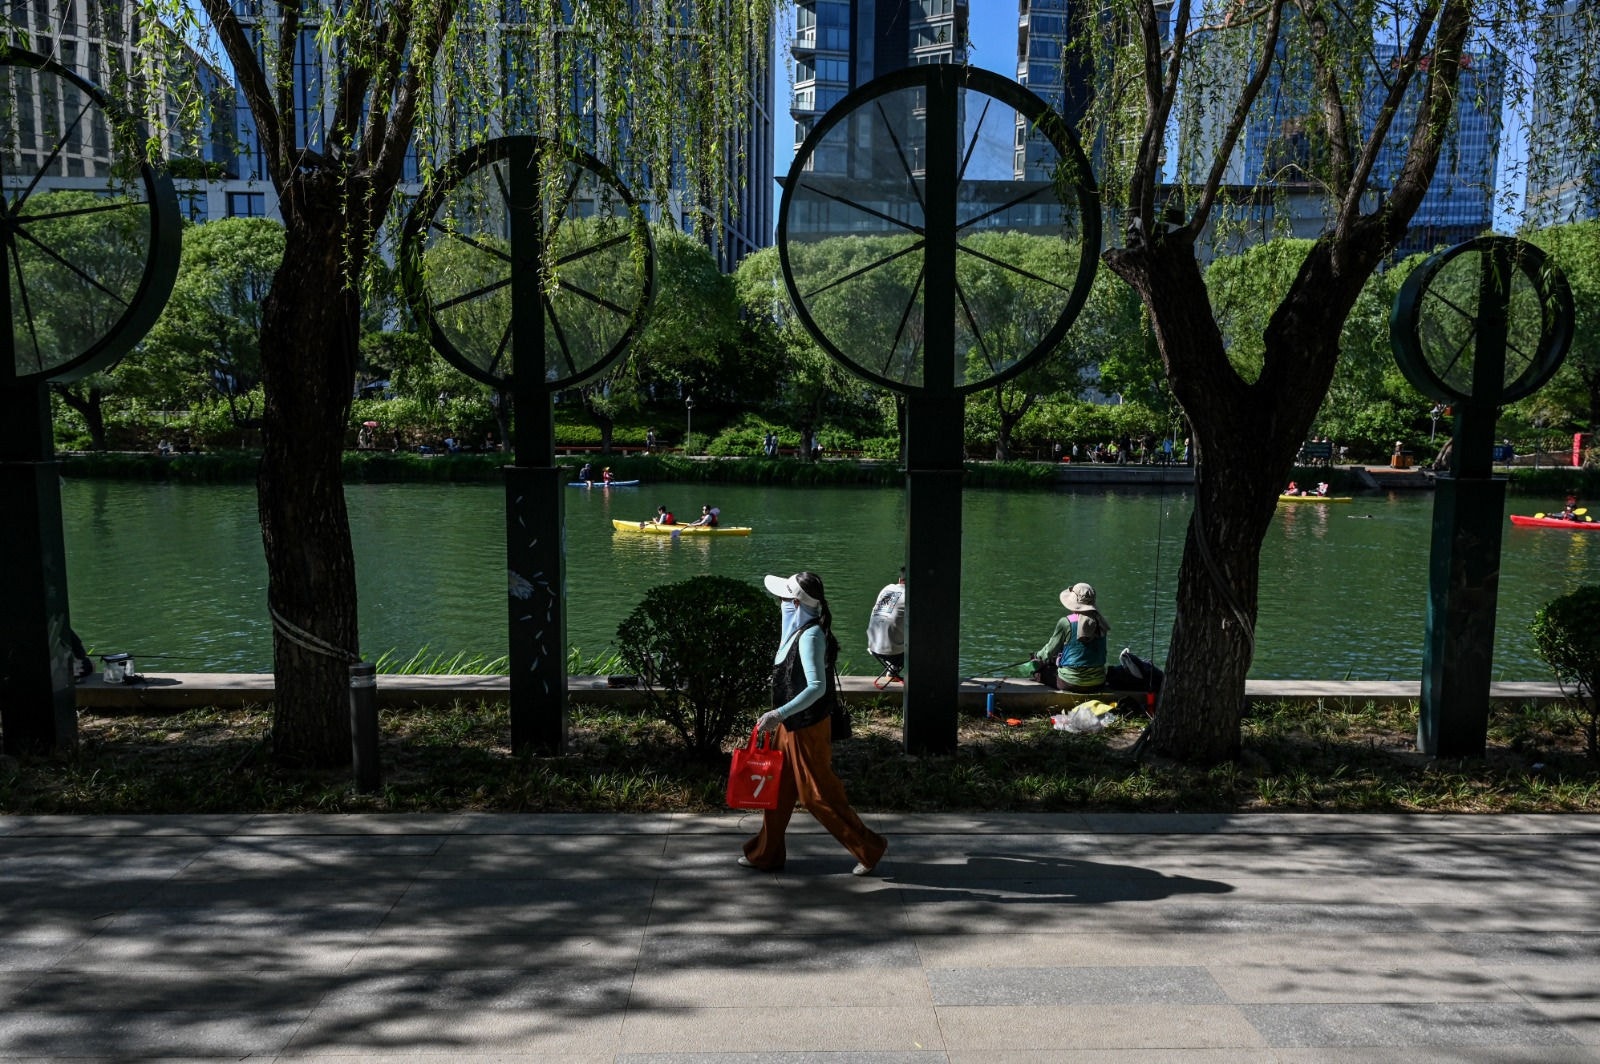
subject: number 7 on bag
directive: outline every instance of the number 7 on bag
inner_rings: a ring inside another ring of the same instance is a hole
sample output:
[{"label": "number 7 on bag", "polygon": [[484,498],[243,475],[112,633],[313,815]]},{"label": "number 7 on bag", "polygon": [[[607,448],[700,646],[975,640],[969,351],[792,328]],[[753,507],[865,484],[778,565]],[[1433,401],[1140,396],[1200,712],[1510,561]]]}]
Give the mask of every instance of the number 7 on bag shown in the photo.
[{"label": "number 7 on bag", "polygon": [[767,739],[754,727],[748,745],[733,752],[726,794],[727,805],[732,808],[755,809],[771,809],[776,808],[780,787],[767,785],[780,777],[784,767],[784,755],[782,751],[766,743],[776,741]]}]

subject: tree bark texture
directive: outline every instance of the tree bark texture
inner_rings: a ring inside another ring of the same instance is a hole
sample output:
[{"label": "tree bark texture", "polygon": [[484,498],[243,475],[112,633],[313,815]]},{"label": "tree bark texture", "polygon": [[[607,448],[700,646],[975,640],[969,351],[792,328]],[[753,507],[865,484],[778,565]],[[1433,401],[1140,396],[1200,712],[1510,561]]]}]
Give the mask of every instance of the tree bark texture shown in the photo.
[{"label": "tree bark texture", "polygon": [[[1261,546],[1294,458],[1332,379],[1342,324],[1371,268],[1334,271],[1327,236],[1311,252],[1296,284],[1267,327],[1265,368],[1256,382],[1245,381],[1230,364],[1191,245],[1179,238],[1107,253],[1107,264],[1137,290],[1150,312],[1168,379],[1190,425],[1198,452],[1194,506],[1180,568],[1166,679],[1152,733],[1152,752],[1199,764],[1215,764],[1237,755],[1245,687],[1255,644]],[[1365,252],[1380,245],[1365,233],[1357,242]]]},{"label": "tree bark texture", "polygon": [[261,358],[265,389],[264,446],[258,482],[260,519],[267,566],[277,695],[273,723],[273,754],[280,763],[327,767],[351,762],[348,666],[359,657],[354,561],[341,473],[344,430],[349,418],[358,347],[359,295],[349,280],[360,257],[333,184],[309,176],[296,179],[285,215],[290,227],[283,262],[263,307]]},{"label": "tree bark texture", "polygon": [[57,386],[56,391],[63,401],[83,418],[91,440],[91,449],[97,451],[107,451],[107,443],[103,407],[103,394],[99,388],[90,388],[86,396],[80,396],[69,388]]}]

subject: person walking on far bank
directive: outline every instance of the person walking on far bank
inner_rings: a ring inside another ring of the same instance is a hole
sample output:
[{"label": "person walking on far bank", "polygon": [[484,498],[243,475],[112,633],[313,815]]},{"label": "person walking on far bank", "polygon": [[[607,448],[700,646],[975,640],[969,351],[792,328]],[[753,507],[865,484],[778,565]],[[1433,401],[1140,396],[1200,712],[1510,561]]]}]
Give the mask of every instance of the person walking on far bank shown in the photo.
[{"label": "person walking on far bank", "polygon": [[774,660],[772,695],[774,709],[760,717],[756,725],[764,732],[775,732],[784,760],[776,808],[764,811],[760,832],[745,843],[739,865],[772,873],[783,869],[786,858],[785,833],[797,802],[803,801],[808,811],[858,860],[851,874],[862,876],[872,873],[888,848],[885,839],[865,826],[851,807],[843,785],[831,768],[831,715],[838,694],[832,677],[839,645],[831,630],[831,613],[820,576],[804,570],[787,578],[768,574],[763,581],[768,592],[778,598],[782,613],[781,637]]}]

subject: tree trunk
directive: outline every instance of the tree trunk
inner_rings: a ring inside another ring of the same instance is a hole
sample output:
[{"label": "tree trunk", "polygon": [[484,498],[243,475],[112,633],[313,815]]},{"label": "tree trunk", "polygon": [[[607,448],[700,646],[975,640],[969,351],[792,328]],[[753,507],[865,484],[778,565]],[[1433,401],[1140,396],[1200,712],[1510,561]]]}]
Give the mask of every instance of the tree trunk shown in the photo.
[{"label": "tree trunk", "polygon": [[1245,382],[1230,365],[1191,246],[1176,240],[1147,247],[1109,252],[1106,262],[1138,291],[1149,310],[1170,383],[1190,425],[1198,452],[1194,504],[1180,570],[1166,679],[1152,732],[1152,751],[1191,763],[1212,764],[1233,758],[1238,751],[1246,679],[1254,648],[1261,546],[1296,453],[1327,390],[1337,357],[1339,329],[1367,273],[1334,276],[1325,244],[1312,250],[1295,286],[1268,325],[1266,366],[1256,382]]},{"label": "tree trunk", "polygon": [[341,458],[358,352],[359,297],[348,277],[359,268],[360,252],[352,253],[340,196],[313,176],[297,179],[283,262],[264,305],[261,338],[262,379],[265,386],[264,445],[258,481],[260,518],[268,572],[268,601],[274,628],[274,668],[277,691],[273,727],[273,753],[280,763],[326,768],[351,763],[348,665],[358,658],[357,601],[353,553],[341,474]]},{"label": "tree trunk", "polygon": [[91,440],[91,449],[97,451],[107,451],[103,405],[103,392],[97,388],[90,388],[85,396],[81,396],[67,387],[59,387],[57,391],[63,401],[83,418]]}]

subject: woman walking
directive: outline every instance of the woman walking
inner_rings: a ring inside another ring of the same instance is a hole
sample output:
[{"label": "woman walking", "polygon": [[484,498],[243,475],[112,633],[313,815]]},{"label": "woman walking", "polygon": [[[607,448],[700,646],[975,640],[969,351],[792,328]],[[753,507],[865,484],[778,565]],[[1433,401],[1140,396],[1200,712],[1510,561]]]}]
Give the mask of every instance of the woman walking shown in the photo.
[{"label": "woman walking", "polygon": [[779,599],[782,615],[781,639],[775,656],[772,686],[773,709],[758,719],[757,727],[764,732],[775,732],[784,761],[776,808],[764,811],[761,831],[746,843],[739,865],[766,871],[781,871],[786,859],[785,832],[797,801],[803,801],[809,813],[858,859],[852,873],[861,877],[872,872],[887,849],[886,839],[867,828],[850,806],[843,785],[831,768],[831,714],[837,697],[833,669],[839,646],[831,631],[831,615],[820,576],[805,570],[787,578],[769,575],[763,580],[767,591]]}]

